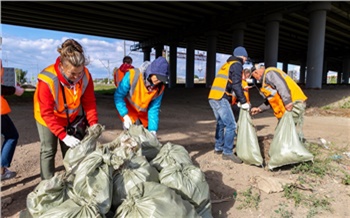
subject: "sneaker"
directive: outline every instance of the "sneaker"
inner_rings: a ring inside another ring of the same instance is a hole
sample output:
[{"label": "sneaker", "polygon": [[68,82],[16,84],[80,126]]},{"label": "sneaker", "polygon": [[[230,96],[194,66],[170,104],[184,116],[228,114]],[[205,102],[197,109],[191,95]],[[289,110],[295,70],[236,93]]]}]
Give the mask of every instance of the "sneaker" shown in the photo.
[{"label": "sneaker", "polygon": [[227,155],[223,154],[222,156],[223,160],[231,160],[236,163],[239,164],[243,163],[243,161],[235,155],[233,154]]},{"label": "sneaker", "polygon": [[8,179],[14,178],[15,177],[17,173],[9,170],[6,168],[5,167],[5,171],[4,174],[1,174],[1,179],[2,181]]},{"label": "sneaker", "polygon": [[214,154],[221,155],[223,151],[221,150],[222,151],[218,150],[214,150]]}]

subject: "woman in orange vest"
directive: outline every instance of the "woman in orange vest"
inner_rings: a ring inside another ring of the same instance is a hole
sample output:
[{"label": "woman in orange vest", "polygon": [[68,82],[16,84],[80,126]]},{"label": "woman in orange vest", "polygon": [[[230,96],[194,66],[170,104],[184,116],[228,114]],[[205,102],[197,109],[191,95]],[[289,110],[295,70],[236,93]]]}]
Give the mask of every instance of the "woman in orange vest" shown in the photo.
[{"label": "woman in orange vest", "polygon": [[[14,94],[18,96],[22,96],[24,89],[19,86],[14,87],[10,86],[1,85],[1,133],[4,137],[3,143],[1,149],[1,181],[12,178],[16,176],[16,172],[10,171],[9,169],[16,147],[19,136],[18,132],[14,124],[8,114],[12,111],[11,110],[7,101],[4,97],[4,95],[12,95]],[[0,80],[3,85],[3,80],[4,70],[1,58],[0,61],[0,71],[1,75]]]},{"label": "woman in orange vest", "polygon": [[139,69],[130,69],[125,75],[115,92],[114,97],[115,105],[120,115],[120,118],[123,122],[123,128],[128,130],[131,125],[136,123],[139,119],[143,126],[156,136],[156,132],[158,131],[159,114],[162,98],[164,93],[165,85],[168,81],[168,77],[169,73],[168,68],[168,63],[165,58],[160,56],[149,65],[148,61],[143,64]]},{"label": "woman in orange vest", "polygon": [[83,111],[90,126],[97,124],[98,120],[97,113],[93,82],[90,73],[86,67],[87,63],[82,47],[79,43],[72,39],[67,39],[57,50],[60,54],[55,63],[45,68],[38,76],[38,82],[34,97],[34,113],[41,143],[40,160],[41,179],[49,179],[54,176],[55,162],[55,157],[57,150],[57,139],[59,139],[63,158],[69,147],[73,148],[79,144],[80,140],[66,132],[66,128],[68,124],[68,118],[72,122]]},{"label": "woman in orange vest", "polygon": [[117,69],[115,69],[114,74],[114,83],[117,88],[120,82],[123,78],[126,73],[129,69],[133,69],[135,67],[131,65],[133,61],[132,58],[129,56],[125,56],[123,59],[123,64]]},{"label": "woman in orange vest", "polygon": [[305,111],[307,98],[301,89],[292,78],[287,75],[286,73],[279,69],[274,67],[265,68],[264,66],[260,66],[256,69],[254,66],[252,69],[252,76],[257,80],[261,82],[262,86],[260,89],[261,94],[266,98],[266,101],[258,107],[253,107],[251,110],[251,114],[254,115],[262,112],[272,108],[274,112],[275,117],[278,119],[282,118],[285,111],[292,111],[293,115],[294,122],[297,128],[299,128],[299,136],[302,141],[303,137],[302,128],[303,123],[303,119]]}]

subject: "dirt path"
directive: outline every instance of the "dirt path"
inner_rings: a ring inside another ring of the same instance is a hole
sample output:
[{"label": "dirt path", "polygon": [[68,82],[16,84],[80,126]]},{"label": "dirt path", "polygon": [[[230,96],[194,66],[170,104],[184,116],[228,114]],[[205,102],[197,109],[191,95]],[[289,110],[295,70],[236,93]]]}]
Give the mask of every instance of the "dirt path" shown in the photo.
[{"label": "dirt path", "polygon": [[[268,176],[293,180],[297,180],[299,175],[290,173],[290,169],[285,170],[269,171],[263,168],[244,164],[239,165],[222,160],[220,156],[213,154],[215,122],[212,110],[208,104],[207,97],[209,90],[205,88],[188,89],[184,88],[167,89],[161,107],[159,138],[161,143],[170,142],[184,146],[189,152],[194,163],[199,166],[206,175],[210,187],[211,197],[214,202],[212,206],[213,217],[281,217],[281,213],[292,213],[294,217],[305,217],[311,212],[304,206],[295,207],[294,202],[285,198],[282,193],[267,194],[255,188],[252,190],[260,195],[259,209],[251,208],[238,209],[243,202],[242,193],[254,184],[254,179],[258,176]],[[40,181],[39,158],[40,145],[37,131],[33,115],[33,108],[31,99],[22,101],[12,99],[10,103],[12,110],[11,116],[20,134],[20,138],[11,169],[17,172],[17,177],[1,183],[2,210],[1,217],[19,217],[19,211],[26,209],[26,197],[36,186]],[[316,141],[321,137],[329,142],[330,149],[342,147],[350,153],[350,116],[349,109],[337,109],[326,112],[318,107],[337,104],[350,95],[350,87],[342,87],[338,89],[316,90],[306,90],[305,92],[309,98],[307,115],[305,119],[304,133],[307,140]],[[319,213],[314,217],[350,217],[350,212],[348,208],[350,204],[350,186],[341,184],[340,178],[327,176],[321,180],[314,178],[318,185],[313,188],[315,194],[326,196],[330,201],[333,209],[333,213],[326,211]],[[102,143],[112,141],[121,131],[121,123],[116,115],[112,96],[98,96],[98,108],[100,123],[105,125],[105,130],[100,139]],[[272,136],[277,123],[271,112],[256,115],[253,119],[259,137],[265,137]],[[251,91],[252,101],[255,105],[263,101],[256,91]],[[56,158],[57,171],[63,170],[60,153]],[[230,198],[237,192],[239,198],[235,201]],[[345,172],[350,173],[350,168],[344,168]],[[279,210],[279,214],[274,211]]]}]

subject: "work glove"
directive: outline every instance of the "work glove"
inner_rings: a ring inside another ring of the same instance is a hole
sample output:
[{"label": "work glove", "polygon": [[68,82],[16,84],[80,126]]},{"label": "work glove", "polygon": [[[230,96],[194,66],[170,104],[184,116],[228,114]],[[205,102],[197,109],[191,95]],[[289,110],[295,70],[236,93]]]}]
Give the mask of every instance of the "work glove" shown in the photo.
[{"label": "work glove", "polygon": [[240,101],[238,104],[238,107],[243,108],[241,109],[248,110],[248,112],[250,108],[250,104],[248,103],[240,104]]},{"label": "work glove", "polygon": [[143,62],[139,68],[140,72],[143,73],[144,73],[150,64],[150,62],[148,61],[144,61],[146,62]]},{"label": "work glove", "polygon": [[157,135],[156,131],[150,131],[150,133],[154,135],[156,138],[157,136]]},{"label": "work glove", "polygon": [[76,138],[75,137],[70,135],[66,135],[66,137],[62,140],[68,147],[73,148],[79,144],[80,142],[80,140]]},{"label": "work glove", "polygon": [[16,89],[14,94],[18,96],[21,96],[23,94],[24,90],[24,89],[19,86],[16,86]]},{"label": "work glove", "polygon": [[123,123],[125,129],[129,129],[132,124],[131,118],[127,115],[126,114],[123,118],[124,122]]}]

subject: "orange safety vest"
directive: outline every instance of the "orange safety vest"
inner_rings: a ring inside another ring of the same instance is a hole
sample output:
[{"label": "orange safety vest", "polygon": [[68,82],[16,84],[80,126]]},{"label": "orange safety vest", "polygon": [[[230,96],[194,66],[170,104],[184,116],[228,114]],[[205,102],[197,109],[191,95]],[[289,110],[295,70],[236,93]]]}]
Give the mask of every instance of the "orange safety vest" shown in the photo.
[{"label": "orange safety vest", "polygon": [[[58,117],[65,118],[67,117],[66,110],[64,106],[64,101],[62,91],[62,87],[58,78],[53,64],[45,69],[38,75],[38,79],[44,82],[48,85],[52,95],[55,103],[54,110],[54,115]],[[80,105],[82,104],[80,100],[85,91],[90,79],[90,75],[87,69],[88,68],[84,68],[85,75],[83,77],[75,86],[75,91],[68,88],[64,88],[68,110],[68,116],[74,118],[79,114]],[[34,117],[41,125],[47,126],[46,122],[43,119],[41,115],[40,106],[38,100],[38,89],[35,90],[34,97]]]},{"label": "orange safety vest", "polygon": [[269,102],[274,112],[275,117],[279,119],[280,118],[282,117],[285,111],[286,110],[283,102],[281,97],[278,93],[276,89],[274,89],[269,85],[265,83],[266,74],[270,72],[270,71],[274,71],[280,74],[285,81],[291,93],[291,96],[292,102],[298,101],[305,101],[307,98],[304,94],[300,87],[295,83],[295,81],[280,69],[274,67],[270,67],[265,70],[263,79],[262,86],[260,89]]},{"label": "orange safety vest", "polygon": [[[247,82],[248,81],[242,80],[242,86],[243,92],[245,96],[248,103],[250,103],[249,92],[249,88],[248,88],[249,86]],[[237,101],[237,97],[236,97],[235,93],[232,93],[232,105],[233,105],[238,102],[235,101]]]},{"label": "orange safety vest", "polygon": [[[11,109],[7,101],[4,97],[5,96],[1,95],[1,115],[9,114],[11,111]],[[1,84],[3,84],[3,71],[1,71]]]},{"label": "orange safety vest", "polygon": [[148,117],[147,110],[148,112],[148,107],[151,101],[159,96],[164,92],[165,87],[163,84],[160,88],[148,91],[146,86],[145,86],[142,73],[140,73],[139,69],[135,68],[129,70],[130,76],[130,89],[129,93],[126,97],[126,106],[128,109],[128,114],[131,119],[133,123],[138,119],[140,119],[144,127],[148,127]]},{"label": "orange safety vest", "polygon": [[231,61],[224,64],[223,64],[219,71],[218,71],[216,76],[214,80],[209,94],[208,99],[212,99],[219,100],[223,97],[224,93],[225,93],[230,96],[232,96],[232,94],[227,92],[226,90],[227,82],[232,83],[232,82],[229,78],[229,70],[231,65],[237,62],[238,61]]},{"label": "orange safety vest", "polygon": [[9,114],[11,111],[11,109],[7,101],[4,97],[5,96],[1,96],[1,115]]},{"label": "orange safety vest", "polygon": [[114,69],[113,75],[114,79],[114,83],[117,88],[119,84],[125,75],[127,73],[120,70],[121,69],[116,69],[115,71]]}]

